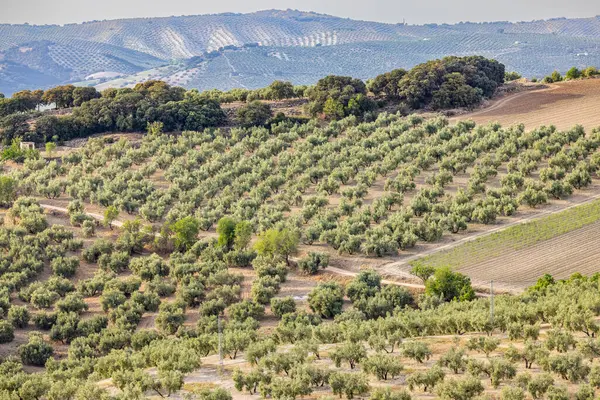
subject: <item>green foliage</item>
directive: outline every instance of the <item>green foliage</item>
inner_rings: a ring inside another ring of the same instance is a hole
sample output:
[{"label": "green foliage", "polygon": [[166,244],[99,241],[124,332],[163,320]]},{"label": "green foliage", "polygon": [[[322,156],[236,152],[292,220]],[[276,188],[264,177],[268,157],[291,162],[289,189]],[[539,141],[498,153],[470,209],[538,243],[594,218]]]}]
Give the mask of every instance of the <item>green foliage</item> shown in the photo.
[{"label": "green foliage", "polygon": [[289,256],[296,252],[299,241],[299,235],[295,232],[287,228],[282,230],[270,229],[260,234],[254,245],[254,248],[259,255],[271,257],[279,256],[283,258],[289,263]]},{"label": "green foliage", "polygon": [[478,336],[480,337],[474,337],[469,339],[467,343],[467,349],[482,352],[489,358],[490,353],[496,350],[500,343],[500,340],[492,337]]},{"label": "green foliage", "polygon": [[14,338],[14,330],[13,325],[9,322],[5,320],[0,320],[0,343],[7,343],[11,342]]},{"label": "green foliage", "polygon": [[525,394],[522,388],[511,386],[506,386],[502,389],[501,394],[501,399],[504,400],[525,400]]},{"label": "green foliage", "polygon": [[235,234],[236,222],[232,219],[227,217],[223,217],[218,221],[216,230],[218,235],[218,244],[229,249],[233,246],[235,239]]},{"label": "green foliage", "polygon": [[146,257],[137,257],[132,259],[129,264],[129,267],[133,273],[139,276],[143,281],[152,281],[156,277],[164,277],[169,275],[170,269],[167,263],[159,256],[154,253]]},{"label": "green foliage", "polygon": [[575,395],[575,399],[578,400],[593,400],[595,397],[595,391],[593,387],[591,385],[587,384],[583,384],[581,385],[580,385]]},{"label": "green foliage", "polygon": [[343,395],[349,400],[353,399],[356,396],[364,395],[369,389],[369,385],[367,377],[363,374],[357,373],[333,372],[329,377],[328,382],[334,394],[342,396]]},{"label": "green foliage", "polygon": [[247,349],[250,344],[255,340],[255,333],[248,330],[234,329],[236,330],[227,330],[223,336],[223,350],[224,354],[229,355],[230,359],[235,359],[238,353]]},{"label": "green foliage", "polygon": [[432,354],[432,352],[427,344],[423,342],[419,341],[411,341],[403,343],[402,350],[403,355],[407,357],[415,360],[419,363],[422,363],[430,358]]},{"label": "green foliage", "polygon": [[332,318],[341,313],[343,304],[343,290],[339,284],[331,282],[333,283],[324,283],[320,284],[311,291],[308,296],[308,302],[312,311],[325,318]]},{"label": "green foliage", "polygon": [[53,354],[53,349],[51,345],[43,341],[43,338],[41,334],[37,332],[31,332],[27,343],[20,346],[18,350],[23,364],[40,366],[44,366],[46,362]]},{"label": "green foliage", "polygon": [[237,110],[236,115],[237,122],[242,126],[248,128],[255,126],[264,126],[271,117],[272,117],[273,113],[270,105],[256,100],[244,105]]},{"label": "green foliage", "polygon": [[[354,369],[357,363],[359,363],[366,358],[366,350],[362,344],[353,342],[346,342],[337,347],[331,352],[330,357],[338,368],[340,367],[342,362],[347,362],[350,368]],[[382,365],[373,365],[378,363],[373,359],[371,362],[372,371],[374,371],[385,367]],[[393,362],[390,361],[388,366],[394,370]]]},{"label": "green foliage", "polygon": [[518,73],[514,71],[510,71],[505,73],[505,79],[504,77],[505,82],[508,82],[520,79],[523,77]]},{"label": "green foliage", "polygon": [[544,361],[543,366],[544,370],[553,372],[560,375],[563,379],[568,380],[573,383],[576,383],[584,379],[590,372],[590,368],[584,361],[581,355],[576,353],[567,353],[563,354],[551,355]]},{"label": "green foliage", "polygon": [[438,108],[471,107],[478,104],[485,97],[489,98],[504,81],[505,73],[504,66],[496,61],[477,56],[459,57],[452,56],[417,65],[405,74],[399,82],[399,98],[415,109],[430,106]]},{"label": "green foliage", "polygon": [[179,249],[186,250],[190,248],[196,242],[198,233],[199,233],[200,229],[199,221],[190,215],[179,220],[170,226],[170,228],[175,235],[175,244]]},{"label": "green foliage", "polygon": [[459,380],[457,379],[449,379],[444,381],[437,385],[436,390],[437,395],[442,399],[447,400],[470,400],[481,394],[485,390],[480,380],[474,377],[468,377]]},{"label": "green foliage", "polygon": [[296,312],[296,303],[293,297],[289,296],[282,298],[274,298],[270,299],[271,309],[273,313],[276,317],[281,318],[283,315]]},{"label": "green foliage", "polygon": [[432,277],[435,274],[436,270],[433,266],[427,265],[425,265],[421,263],[415,263],[411,269],[411,274],[416,276],[420,278],[423,282],[425,285],[431,276]]},{"label": "green foliage", "polygon": [[14,327],[19,328],[24,328],[28,325],[30,318],[30,314],[26,306],[20,306],[12,305],[8,312],[7,319]]},{"label": "green foliage", "polygon": [[390,354],[374,354],[366,359],[362,364],[363,370],[368,373],[374,375],[377,379],[382,380],[392,379],[399,375],[403,368],[401,361],[398,357]]},{"label": "green foliage", "polygon": [[309,252],[307,257],[302,259],[298,261],[298,268],[304,273],[309,275],[313,275],[317,273],[320,268],[324,269],[328,266],[329,262],[329,256],[327,253],[313,252]]},{"label": "green foliage", "polygon": [[229,316],[233,319],[240,322],[246,321],[249,317],[257,320],[263,317],[265,312],[264,306],[255,302],[244,300],[244,301],[231,305],[227,310]]},{"label": "green foliage", "polygon": [[118,218],[119,214],[119,213],[118,209],[114,206],[108,206],[105,211],[104,214],[104,225],[110,227],[111,231],[112,229],[112,222]]},{"label": "green foliage", "polygon": [[388,387],[383,388],[377,388],[371,393],[370,400],[411,400],[412,398],[410,394],[405,390],[393,390]]},{"label": "green foliage", "polygon": [[79,259],[75,256],[70,257],[60,257],[54,258],[51,262],[51,267],[54,274],[63,277],[68,278],[74,276],[79,266]]},{"label": "green foliage", "polygon": [[184,308],[181,304],[175,303],[162,303],[160,306],[159,313],[156,319],[156,323],[160,330],[166,334],[174,334],[177,330],[183,323],[185,320],[185,312]]},{"label": "green foliage", "polygon": [[[14,138],[11,142],[10,146],[4,147],[0,155],[1,161],[12,160],[18,163],[22,163],[26,160],[39,158],[39,152],[34,149],[20,149],[21,141],[19,138]],[[5,131],[2,133],[5,137],[4,141],[7,141],[6,137],[12,136]],[[15,133],[13,134],[17,135],[20,133]]]},{"label": "green foliage", "polygon": [[17,195],[17,182],[12,178],[8,176],[0,176],[0,206],[7,208],[11,207]]},{"label": "green foliage", "polygon": [[568,80],[572,80],[581,78],[582,74],[580,70],[578,68],[574,67],[573,67],[569,69],[565,75],[565,79]]},{"label": "green foliage", "polygon": [[366,95],[366,85],[360,80],[349,77],[331,75],[319,80],[316,85],[308,89],[306,93],[311,102],[307,106],[307,110],[311,115],[315,116],[322,113],[326,117],[330,119],[340,119],[350,115],[355,115],[359,116],[374,108],[374,103]]},{"label": "green foliage", "polygon": [[466,355],[464,349],[460,348],[452,347],[445,353],[441,356],[438,363],[442,366],[450,369],[456,374],[465,370],[467,366],[467,360]]},{"label": "green foliage", "polygon": [[434,274],[426,283],[426,294],[437,297],[441,297],[447,301],[457,300],[462,301],[474,300],[475,294],[471,285],[470,278],[458,272],[452,272],[450,268],[446,267],[441,267],[436,269]]},{"label": "green foliage", "polygon": [[368,90],[377,96],[385,95],[386,96],[393,99],[399,97],[401,88],[400,83],[401,79],[406,75],[407,71],[403,69],[395,69],[395,70],[382,74],[367,82]]}]

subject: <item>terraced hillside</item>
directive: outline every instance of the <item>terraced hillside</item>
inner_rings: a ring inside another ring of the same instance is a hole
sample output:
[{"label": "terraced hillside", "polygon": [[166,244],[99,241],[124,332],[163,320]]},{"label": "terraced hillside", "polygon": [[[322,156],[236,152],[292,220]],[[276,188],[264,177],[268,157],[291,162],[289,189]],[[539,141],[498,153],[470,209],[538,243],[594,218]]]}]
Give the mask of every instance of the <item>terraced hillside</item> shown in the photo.
[{"label": "terraced hillside", "polygon": [[[82,81],[86,84],[100,84],[118,77],[104,86],[125,86],[144,80],[149,74],[190,87],[228,89],[234,87],[260,88],[275,79],[287,79],[299,83],[313,83],[324,74],[324,65],[328,72],[367,78],[395,67],[410,67],[425,60],[452,54],[460,55],[477,54],[495,58],[528,76],[545,74],[556,68],[563,70],[574,66],[600,65],[600,56],[597,50],[600,43],[600,18],[564,19],[518,23],[499,22],[495,23],[420,26],[357,21],[312,13],[273,10],[249,14],[228,14],[105,21],[57,26],[0,25],[0,63],[12,62],[53,78],[49,85],[70,81]],[[0,91],[7,93],[34,86],[35,72],[32,77],[15,74],[0,78]],[[156,72],[154,68],[173,64],[173,60],[178,60],[174,67]],[[533,61],[529,54],[537,54]]]}]

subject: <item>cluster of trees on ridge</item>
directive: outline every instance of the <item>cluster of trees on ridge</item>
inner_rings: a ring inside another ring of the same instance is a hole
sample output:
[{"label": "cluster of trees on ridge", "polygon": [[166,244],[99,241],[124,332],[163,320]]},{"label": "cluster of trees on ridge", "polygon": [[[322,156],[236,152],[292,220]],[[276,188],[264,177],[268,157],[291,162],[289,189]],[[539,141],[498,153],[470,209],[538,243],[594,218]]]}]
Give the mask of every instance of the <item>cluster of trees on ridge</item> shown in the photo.
[{"label": "cluster of trees on ridge", "polygon": [[[449,57],[419,65],[409,71],[397,70],[379,76],[365,84],[362,80],[340,76],[327,76],[311,87],[295,87],[288,82],[275,81],[267,88],[251,91],[236,89],[226,93],[215,91],[200,92],[167,85],[159,80],[137,84],[134,88],[108,89],[100,93],[95,88],[65,85],[46,90],[16,92],[10,99],[0,98],[0,133],[3,143],[8,144],[15,138],[36,141],[59,141],[88,136],[94,133],[121,131],[125,132],[144,131],[149,123],[162,122],[166,131],[200,130],[225,124],[226,116],[218,103],[235,100],[249,102],[238,112],[238,119],[243,126],[258,126],[266,124],[272,116],[268,105],[261,105],[258,100],[277,100],[299,97],[307,98],[306,112],[311,116],[320,116],[335,120],[351,115],[372,118],[369,113],[377,109],[380,103],[369,96],[369,91],[380,99],[401,103],[412,109],[428,108],[439,109],[476,106],[483,98],[492,96],[497,87],[504,82],[504,66],[496,61],[474,56],[466,57]],[[73,110],[69,115],[49,115],[33,111],[44,104]]]},{"label": "cluster of trees on ridge", "polygon": [[595,67],[588,67],[582,70],[581,70],[576,67],[573,67],[567,71],[563,78],[560,72],[555,70],[549,75],[543,78],[542,81],[544,83],[553,83],[560,82],[564,80],[573,80],[582,79],[593,78],[600,75],[600,71]]}]

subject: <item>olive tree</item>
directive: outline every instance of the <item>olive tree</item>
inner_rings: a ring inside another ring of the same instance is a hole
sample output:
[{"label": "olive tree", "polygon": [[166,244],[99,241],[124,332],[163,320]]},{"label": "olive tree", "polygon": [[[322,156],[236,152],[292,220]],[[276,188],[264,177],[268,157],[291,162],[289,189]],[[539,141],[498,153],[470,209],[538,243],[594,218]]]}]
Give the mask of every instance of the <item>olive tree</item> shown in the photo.
[{"label": "olive tree", "polygon": [[386,380],[389,378],[394,378],[400,374],[403,369],[403,365],[398,357],[390,354],[383,354],[375,354],[369,357],[361,364],[364,371],[375,376],[380,380]]},{"label": "olive tree", "polygon": [[42,335],[38,332],[30,332],[27,343],[18,347],[19,354],[23,363],[29,365],[44,366],[48,358],[50,358],[53,354],[53,350],[52,346],[44,341]]},{"label": "olive tree", "polygon": [[[330,357],[335,362],[336,367],[340,367],[342,362],[347,362],[350,368],[354,369],[357,363],[361,362],[366,356],[366,350],[361,343],[351,342],[346,342],[337,347],[331,352]],[[376,361],[372,361],[373,365]]]},{"label": "olive tree", "polygon": [[343,289],[339,284],[332,282],[330,283],[324,283],[320,284],[311,291],[308,296],[308,303],[312,311],[325,318],[332,318],[342,312],[343,300]]}]

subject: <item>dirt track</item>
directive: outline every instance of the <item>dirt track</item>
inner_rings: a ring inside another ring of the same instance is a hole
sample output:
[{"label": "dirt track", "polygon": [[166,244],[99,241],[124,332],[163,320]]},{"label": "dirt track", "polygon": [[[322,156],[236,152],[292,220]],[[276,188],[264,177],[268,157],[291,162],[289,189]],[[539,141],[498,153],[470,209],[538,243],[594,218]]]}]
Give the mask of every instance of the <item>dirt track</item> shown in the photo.
[{"label": "dirt track", "polygon": [[596,127],[600,127],[600,115],[598,111],[600,102],[600,79],[589,79],[585,80],[564,82],[550,85],[549,88],[516,93],[498,100],[485,109],[453,118],[449,121],[454,122],[462,120],[472,120],[478,124],[485,124],[496,121],[505,126],[522,123],[530,130],[543,125],[554,125],[559,129],[568,129],[577,124],[583,125],[588,131]]}]

